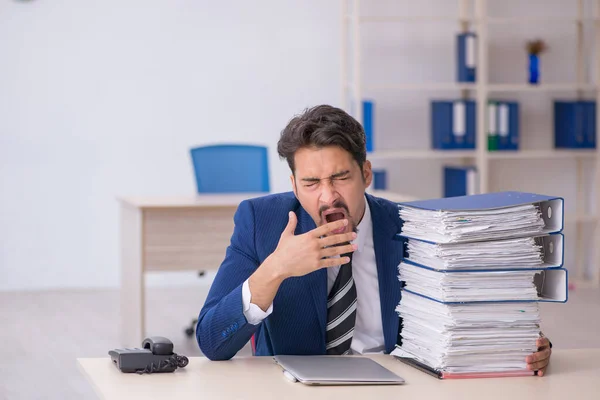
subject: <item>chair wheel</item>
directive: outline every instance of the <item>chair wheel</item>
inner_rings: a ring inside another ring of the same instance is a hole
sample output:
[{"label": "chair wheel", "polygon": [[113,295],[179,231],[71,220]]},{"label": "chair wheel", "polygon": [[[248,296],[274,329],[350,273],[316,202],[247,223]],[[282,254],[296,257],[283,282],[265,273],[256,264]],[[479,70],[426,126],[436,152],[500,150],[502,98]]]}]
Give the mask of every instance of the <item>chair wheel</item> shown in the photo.
[{"label": "chair wheel", "polygon": [[186,336],[191,338],[194,334],[194,329],[192,328],[186,328],[185,331]]}]

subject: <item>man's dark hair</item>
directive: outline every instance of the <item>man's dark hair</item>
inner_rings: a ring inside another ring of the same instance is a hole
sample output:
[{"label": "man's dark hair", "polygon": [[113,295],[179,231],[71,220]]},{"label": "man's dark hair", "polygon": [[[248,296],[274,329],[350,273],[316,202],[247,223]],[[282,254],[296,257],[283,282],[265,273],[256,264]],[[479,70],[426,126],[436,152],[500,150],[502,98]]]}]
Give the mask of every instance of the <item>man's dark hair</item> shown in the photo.
[{"label": "man's dark hair", "polygon": [[293,174],[295,173],[294,155],[299,148],[312,147],[320,148],[328,146],[338,146],[350,153],[359,166],[361,170],[366,159],[366,140],[363,128],[358,121],[341,109],[326,105],[320,105],[306,110],[300,115],[294,117],[282,131],[278,145],[278,152],[281,158],[285,158]]}]

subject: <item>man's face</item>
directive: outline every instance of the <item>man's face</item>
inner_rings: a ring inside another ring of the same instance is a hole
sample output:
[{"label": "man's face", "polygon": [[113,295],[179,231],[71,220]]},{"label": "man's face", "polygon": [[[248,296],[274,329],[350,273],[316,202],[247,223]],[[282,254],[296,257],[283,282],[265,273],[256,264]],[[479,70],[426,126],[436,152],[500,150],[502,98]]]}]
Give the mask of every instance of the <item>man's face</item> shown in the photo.
[{"label": "man's face", "polygon": [[295,154],[295,173],[291,177],[294,192],[303,207],[310,215],[318,226],[344,218],[349,220],[349,225],[334,232],[336,234],[355,230],[363,216],[365,208],[365,189],[370,185],[372,178],[371,165],[369,161],[364,162],[362,174],[357,163],[348,152],[337,146],[331,146],[320,148],[309,147],[299,149]]}]

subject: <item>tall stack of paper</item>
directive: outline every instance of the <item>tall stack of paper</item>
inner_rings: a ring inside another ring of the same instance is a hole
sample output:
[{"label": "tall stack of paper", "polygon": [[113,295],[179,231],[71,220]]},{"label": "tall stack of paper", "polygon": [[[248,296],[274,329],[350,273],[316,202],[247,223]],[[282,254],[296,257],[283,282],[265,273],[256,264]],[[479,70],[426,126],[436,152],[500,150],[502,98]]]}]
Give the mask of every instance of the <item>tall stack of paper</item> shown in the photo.
[{"label": "tall stack of paper", "polygon": [[409,292],[404,292],[398,310],[403,319],[402,340],[401,348],[434,369],[451,373],[498,372],[521,370],[525,369],[525,357],[536,351],[536,340],[539,336],[540,317],[537,303],[503,303],[492,306],[488,304],[469,304],[449,306],[431,301]]},{"label": "tall stack of paper", "polygon": [[518,373],[531,374],[526,368],[526,357],[536,351],[536,341],[540,334],[539,301],[566,302],[567,275],[563,265],[563,199],[514,191],[489,194],[448,198],[399,204],[399,213],[403,224],[399,238],[405,244],[405,256],[398,267],[402,290],[402,298],[397,310],[402,322],[401,339],[393,355],[416,361],[420,367],[434,371],[439,377],[507,375]]}]

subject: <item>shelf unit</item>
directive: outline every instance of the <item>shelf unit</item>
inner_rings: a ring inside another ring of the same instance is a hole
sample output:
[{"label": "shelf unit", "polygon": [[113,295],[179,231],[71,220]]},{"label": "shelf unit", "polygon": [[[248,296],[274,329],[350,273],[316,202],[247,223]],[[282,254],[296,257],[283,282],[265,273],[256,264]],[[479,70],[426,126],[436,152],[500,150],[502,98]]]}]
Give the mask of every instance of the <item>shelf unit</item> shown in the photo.
[{"label": "shelf unit", "polygon": [[[567,22],[577,24],[581,21],[585,23],[594,23],[600,20],[597,18],[585,18],[543,17],[507,17],[501,18],[493,17],[475,18],[467,16],[462,17],[448,16],[442,16],[417,15],[413,16],[358,16],[359,23],[378,22],[383,22],[392,23],[396,22],[411,23],[434,22],[454,22],[474,24],[484,21],[489,25],[519,24],[542,23],[562,23]],[[345,14],[344,17],[347,20],[355,20],[354,14]]]},{"label": "shelf unit", "polygon": [[[600,110],[600,17],[600,0],[593,0],[595,8],[593,17],[584,16],[584,0],[573,0],[578,12],[576,18],[570,17],[514,17],[502,18],[488,17],[487,8],[488,0],[474,0],[474,16],[469,13],[469,0],[459,0],[459,16],[361,16],[361,0],[342,0],[342,65],[341,74],[342,104],[357,120],[362,121],[362,91],[441,91],[460,92],[464,98],[469,95],[477,101],[476,150],[462,150],[404,149],[377,151],[367,154],[370,160],[462,159],[477,166],[480,192],[489,192],[489,164],[503,160],[536,160],[571,159],[576,162],[576,178],[577,196],[575,213],[565,215],[565,222],[576,226],[575,276],[571,275],[570,279],[585,285],[600,286],[600,224],[597,217],[600,213],[600,145],[595,149],[550,149],[488,152],[487,147],[487,115],[486,108],[488,100],[494,93],[570,92],[595,98]],[[460,31],[472,30],[477,36],[477,78],[475,83],[412,83],[363,85],[361,73],[361,25],[383,23],[419,23],[423,22],[457,24]],[[524,24],[531,23],[572,23],[576,25],[577,37],[576,82],[552,83],[535,85],[506,83],[497,84],[488,82],[488,26],[495,25]],[[584,77],[585,65],[583,42],[584,24],[593,24],[595,53],[594,67],[595,83],[586,82]],[[583,240],[583,229],[585,224],[594,224],[594,234],[590,244],[596,249],[591,259],[591,279],[585,281],[582,257],[584,249]],[[593,213],[588,213],[584,210],[585,198],[590,196],[591,188],[585,187],[584,180],[583,162],[591,160],[594,164],[593,180],[596,191]],[[600,135],[600,118],[597,118],[596,132]]]},{"label": "shelf unit", "polygon": [[[489,160],[534,159],[589,159],[594,160],[597,156],[597,151],[593,149],[583,149],[579,150],[575,149],[548,149],[546,150],[535,150],[503,151],[489,152],[487,156]],[[386,150],[374,152],[369,154],[369,160],[398,159],[408,159],[412,160],[423,159],[474,159],[478,156],[476,150],[424,150],[418,149],[410,150]]]}]

